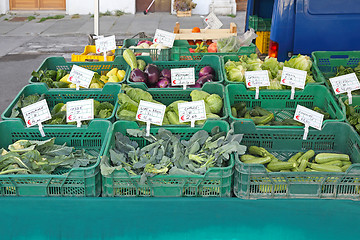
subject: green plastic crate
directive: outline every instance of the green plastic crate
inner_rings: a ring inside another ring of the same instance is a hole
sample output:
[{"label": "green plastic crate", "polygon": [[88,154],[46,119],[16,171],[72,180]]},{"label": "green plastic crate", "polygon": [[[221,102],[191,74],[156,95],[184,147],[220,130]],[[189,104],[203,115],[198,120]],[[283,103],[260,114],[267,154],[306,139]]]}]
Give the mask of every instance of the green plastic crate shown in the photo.
[{"label": "green plastic crate", "polygon": [[[158,197],[230,197],[231,191],[234,162],[232,154],[229,162],[229,166],[220,168],[212,168],[207,171],[205,175],[193,176],[178,176],[160,175],[149,178],[144,184],[139,183],[141,176],[130,176],[124,169],[116,170],[109,176],[102,176],[102,197],[133,197],[137,196]],[[220,131],[228,131],[229,127],[228,123],[224,121],[212,121],[207,121],[203,127],[188,128],[174,127],[167,127],[165,128],[185,140],[189,140],[193,134],[200,130],[204,130],[210,132],[213,127],[219,126]],[[126,134],[126,129],[139,129],[138,125],[134,122],[124,121],[118,121],[113,126],[108,144],[107,144],[104,156],[109,156],[109,151],[114,144],[115,138],[114,133],[119,132]],[[142,139],[130,137],[131,140],[137,141],[140,147],[145,146],[146,142]],[[151,127],[151,133],[156,134],[160,127]]]},{"label": "green plastic crate", "polygon": [[54,196],[66,196],[70,197],[93,196],[91,197],[99,196],[101,192],[101,176],[99,168],[100,158],[103,155],[111,127],[111,122],[104,120],[94,120],[87,126],[83,126],[79,128],[69,128],[65,126],[55,127],[44,126],[43,129],[47,137],[41,137],[38,127],[34,127],[26,128],[24,124],[17,120],[0,121],[0,130],[1,134],[0,143],[0,148],[6,148],[11,144],[18,140],[24,139],[31,140],[43,140],[55,137],[55,144],[67,144],[67,146],[72,146],[78,149],[84,149],[90,152],[99,154],[96,164],[88,167],[68,169],[58,169],[54,175],[0,175],[0,196],[41,196],[45,197]]},{"label": "green plastic crate", "polygon": [[[234,84],[230,84],[225,87],[225,102],[230,121],[242,121],[242,118],[237,118],[231,114],[231,106],[240,102],[245,102],[248,108],[252,108],[256,106],[259,106],[268,110],[274,113],[275,120],[292,119],[298,104],[311,109],[316,106],[329,113],[332,119],[324,120],[324,123],[338,121],[345,121],[345,116],[339,105],[326,87],[322,85],[312,85],[306,86],[304,90],[299,91],[295,91],[294,100],[290,99],[291,95],[291,90],[260,90],[259,99],[255,99],[255,91],[247,90],[244,85]],[[305,128],[301,126],[256,126],[259,128]],[[255,126],[252,120],[249,121]]]},{"label": "green plastic crate", "polygon": [[337,95],[334,94],[330,81],[329,83],[329,78],[335,77],[336,71],[337,73],[337,68],[341,66],[354,68],[359,65],[360,59],[360,51],[316,51],[312,53],[313,64],[314,72],[314,78],[318,81],[324,82],[329,89],[333,95],[337,97],[344,96],[343,94]]},{"label": "green plastic crate", "polygon": [[[73,65],[77,65],[84,68],[94,71],[102,75],[106,74],[108,72],[112,69],[116,67],[120,70],[126,70],[128,66],[126,62],[121,56],[117,56],[114,61],[92,62],[66,62],[65,58],[61,57],[49,57],[44,60],[40,66],[36,71],[43,70],[56,70],[61,69],[66,70],[69,74]],[[31,77],[28,83],[34,83],[38,82],[35,77]],[[121,81],[121,82],[125,82],[125,78]],[[61,90],[66,90],[69,88],[64,88]],[[88,90],[86,89],[80,89],[83,90]]]},{"label": "green plastic crate", "polygon": [[[179,100],[191,101],[190,93],[195,89],[187,89],[185,90],[176,88],[169,93],[168,88],[147,88],[144,84],[138,83],[133,83],[128,85],[135,88],[139,88],[148,92],[153,96],[153,99],[162,103],[167,106],[176,101]],[[223,100],[223,107],[220,114],[221,120],[227,120],[229,115],[226,107],[225,106],[225,100],[224,85],[217,83],[205,83],[203,87],[198,89],[209,93],[210,94],[216,94],[220,96]],[[118,109],[120,108],[120,104],[119,104],[116,111],[116,119],[119,120],[117,113]],[[184,126],[189,126],[187,125],[181,125]]]},{"label": "green plastic crate", "polygon": [[249,16],[249,28],[253,28],[256,31],[270,31],[271,29],[271,23],[272,19],[270,18],[265,18],[259,17],[255,15],[251,15],[253,16]]},{"label": "green plastic crate", "polygon": [[[221,59],[221,69],[223,76],[224,80],[224,84],[240,84],[245,85],[245,83],[243,82],[234,82],[229,80],[227,76],[225,68],[225,64],[228,60],[235,61],[239,61],[240,56],[232,56],[226,55],[228,56],[223,56]],[[316,78],[317,74],[313,63],[313,67],[311,68],[314,80],[317,82],[315,83],[310,83],[305,85],[317,85],[324,84],[324,80],[322,79]]]},{"label": "green plastic crate", "polygon": [[241,55],[247,55],[249,56],[251,54],[256,53],[256,46],[252,43],[251,42],[250,46],[246,46],[240,47],[238,51],[236,52],[227,52],[223,53],[217,52],[216,53],[210,52],[202,53],[204,52],[194,53],[189,52],[189,48],[195,49],[197,45],[193,45],[181,46],[177,47],[177,46],[173,47],[172,52],[171,51],[172,56],[171,60],[175,61],[192,60],[200,60],[205,56],[217,56],[236,55],[234,56]]},{"label": "green plastic crate", "polygon": [[282,161],[287,160],[293,155],[300,151],[305,152],[310,149],[314,150],[316,154],[326,152],[348,154],[353,163],[345,173],[329,172],[267,172],[264,166],[259,164],[244,164],[235,156],[234,188],[234,192],[237,197],[249,199],[272,198],[310,198],[345,199],[360,200],[360,139],[358,135],[349,124],[340,122],[327,122],[321,131],[314,129],[310,129],[307,140],[302,139],[304,133],[303,129],[285,129],[280,132],[276,129],[256,129],[251,122],[247,121],[231,123],[235,133],[244,133],[242,143],[248,147],[253,146],[258,146],[263,147],[273,154]]},{"label": "green plastic crate", "polygon": [[[199,72],[203,67],[208,66],[212,67],[215,71],[214,82],[221,83],[223,82],[223,75],[221,69],[221,62],[220,57],[214,55],[212,56],[205,56],[199,61],[190,61],[192,60],[184,61],[152,61],[150,57],[146,56],[140,56],[136,59],[142,59],[148,64],[155,64],[160,70],[164,69],[183,68],[188,68],[195,67],[195,80],[197,80]],[[131,71],[129,66],[126,71],[126,74],[125,78],[127,83],[131,83],[130,78]],[[166,89],[171,91],[174,90],[182,89],[182,85],[178,87],[166,88]],[[145,83],[140,83],[143,84],[145,87]],[[160,89],[158,88],[152,88],[155,89]]]},{"label": "green plastic crate", "polygon": [[[152,42],[154,40],[151,38],[134,38],[130,39],[125,39],[122,48],[118,49],[116,49],[115,54],[115,56],[119,56],[118,55],[122,56],[124,50],[129,49],[133,50],[135,54],[139,53],[140,54],[148,54],[151,58],[152,60],[157,61],[166,61],[170,60],[171,56],[171,52],[172,50],[171,48],[158,50],[159,49],[153,48],[143,49],[129,48],[132,46],[137,46],[138,42],[142,41],[143,40],[147,40]],[[174,43],[175,45],[175,40]]]},{"label": "green plastic crate", "polygon": [[[3,120],[16,119],[21,119],[19,118],[10,118],[13,109],[19,100],[20,96],[24,95],[25,97],[34,94],[44,95],[50,110],[51,111],[56,104],[61,103],[65,103],[69,101],[72,101],[88,99],[92,99],[96,100],[100,102],[109,102],[114,105],[114,109],[111,116],[105,119],[110,121],[114,120],[115,113],[118,105],[118,95],[121,89],[121,85],[119,84],[110,83],[104,86],[104,88],[94,89],[90,89],[87,91],[78,91],[74,89],[67,91],[60,90],[56,88],[50,88],[45,84],[36,83],[25,86],[18,94],[2,114],[1,117]],[[75,127],[77,125],[69,125]],[[58,125],[52,125],[55,126],[60,126]]]}]

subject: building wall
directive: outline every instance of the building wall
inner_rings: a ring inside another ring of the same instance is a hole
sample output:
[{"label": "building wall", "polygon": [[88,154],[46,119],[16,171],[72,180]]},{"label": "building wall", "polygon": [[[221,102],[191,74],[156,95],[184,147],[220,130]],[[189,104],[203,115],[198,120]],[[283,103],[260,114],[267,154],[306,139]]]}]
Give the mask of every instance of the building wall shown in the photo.
[{"label": "building wall", "polygon": [[[99,0],[99,11],[102,12],[120,10],[126,13],[128,13],[135,14],[136,6],[136,0]],[[94,12],[94,0],[66,0],[66,14],[72,15],[75,14],[93,14]]]},{"label": "building wall", "polygon": [[9,0],[0,0],[0,14],[5,14],[9,9]]}]

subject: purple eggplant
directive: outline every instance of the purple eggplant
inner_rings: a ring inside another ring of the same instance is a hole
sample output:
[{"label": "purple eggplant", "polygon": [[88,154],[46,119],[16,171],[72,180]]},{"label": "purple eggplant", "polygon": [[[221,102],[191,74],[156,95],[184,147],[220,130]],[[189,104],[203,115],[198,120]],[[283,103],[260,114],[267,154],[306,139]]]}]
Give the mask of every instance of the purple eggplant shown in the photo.
[{"label": "purple eggplant", "polygon": [[162,76],[168,78],[170,81],[171,79],[171,70],[169,69],[163,69],[160,74],[160,76]]},{"label": "purple eggplant", "polygon": [[148,81],[148,77],[146,73],[145,73],[139,69],[138,68],[133,70],[132,69],[130,76],[130,81],[135,82],[142,82],[146,83]]},{"label": "purple eggplant", "polygon": [[199,78],[196,82],[197,84],[198,82],[201,86],[206,82],[212,82],[214,77],[214,76],[210,74],[210,75],[203,76]]},{"label": "purple eggplant", "polygon": [[199,72],[199,77],[205,76],[207,75],[211,75],[209,74],[214,75],[215,73],[215,72],[213,68],[209,66],[206,66],[202,68]]},{"label": "purple eggplant", "polygon": [[148,85],[154,85],[159,81],[160,73],[160,72],[157,66],[153,64],[148,64],[146,67],[144,72],[147,73],[148,77],[148,82],[147,80]]},{"label": "purple eggplant", "polygon": [[164,77],[160,77],[159,81],[156,83],[156,87],[161,88],[166,88],[168,87],[170,83],[169,79],[168,79]]}]

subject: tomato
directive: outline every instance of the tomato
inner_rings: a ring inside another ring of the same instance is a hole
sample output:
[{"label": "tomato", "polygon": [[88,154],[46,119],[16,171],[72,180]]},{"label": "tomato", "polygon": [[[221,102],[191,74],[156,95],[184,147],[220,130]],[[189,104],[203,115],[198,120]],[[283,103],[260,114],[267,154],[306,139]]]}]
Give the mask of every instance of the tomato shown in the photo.
[{"label": "tomato", "polygon": [[211,43],[208,48],[208,52],[217,52],[217,43],[215,42],[216,43]]}]

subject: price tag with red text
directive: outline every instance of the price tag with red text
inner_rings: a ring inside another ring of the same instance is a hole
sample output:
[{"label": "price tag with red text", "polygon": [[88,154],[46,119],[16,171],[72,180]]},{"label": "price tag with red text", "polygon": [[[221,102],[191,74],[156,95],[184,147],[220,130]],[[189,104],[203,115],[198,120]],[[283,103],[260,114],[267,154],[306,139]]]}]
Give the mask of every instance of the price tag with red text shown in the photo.
[{"label": "price tag with red text", "polygon": [[195,69],[193,68],[174,68],[176,69],[171,69],[171,85],[174,86],[184,86],[184,90],[185,89],[187,85],[194,85],[195,83]]},{"label": "price tag with red text", "polygon": [[205,22],[208,26],[208,28],[213,29],[220,29],[223,25],[222,23],[216,16],[212,11],[204,20]]},{"label": "price tag with red text", "polygon": [[360,89],[360,83],[355,73],[351,73],[349,74],[348,74],[332,78],[329,79],[336,95],[343,93],[347,93],[348,95],[349,100],[349,104],[352,104],[352,98],[351,91],[357,90]]},{"label": "price tag with red text", "polygon": [[146,122],[146,135],[149,136],[150,134],[150,126],[151,124],[160,125],[161,127],[162,124],[166,108],[166,106],[162,104],[159,104],[146,101],[140,100],[137,113],[136,116],[136,120],[144,122]]},{"label": "price tag with red text", "polygon": [[111,35],[113,36],[106,37],[102,37],[95,40],[95,44],[97,53],[100,53],[113,50],[116,49],[116,44],[115,35]]},{"label": "price tag with red text", "polygon": [[175,38],[175,34],[170,32],[165,31],[158,29],[157,28],[153,39],[153,43],[158,43],[170,48],[172,49]]},{"label": "price tag with red text", "polygon": [[67,122],[77,122],[79,128],[81,125],[81,121],[94,119],[94,100],[92,99],[85,99],[87,100],[71,101],[67,102],[66,104],[66,108]]},{"label": "price tag with red text", "polygon": [[196,119],[197,120],[203,120],[207,119],[205,107],[204,100],[200,100],[200,101],[187,102],[178,104],[179,120],[181,122],[191,122],[191,127],[194,127]]},{"label": "price tag with red text", "polygon": [[248,88],[256,88],[256,92],[255,99],[258,99],[259,93],[259,87],[267,86],[271,86],[270,85],[269,75],[267,70],[262,70],[258,71],[247,71],[245,72],[246,86]]},{"label": "price tag with red text", "polygon": [[88,88],[95,72],[92,71],[78,66],[77,65],[73,65],[72,69],[69,75],[68,81],[73,83],[76,84],[76,88],[78,91],[79,87],[80,86],[86,88]]},{"label": "price tag with red text", "polygon": [[46,100],[44,99],[40,101],[25,107],[21,109],[27,127],[38,125],[39,127],[40,133],[44,138],[45,134],[42,129],[42,122],[46,121],[51,119],[51,116]]},{"label": "price tag with red text", "polygon": [[300,105],[297,105],[297,107],[294,116],[294,120],[295,120],[304,124],[305,126],[305,130],[303,138],[305,141],[307,138],[309,127],[317,128],[315,129],[321,130],[322,128],[323,121],[324,115]]}]

